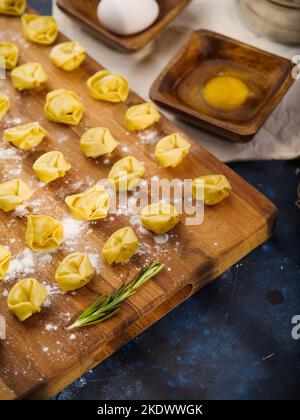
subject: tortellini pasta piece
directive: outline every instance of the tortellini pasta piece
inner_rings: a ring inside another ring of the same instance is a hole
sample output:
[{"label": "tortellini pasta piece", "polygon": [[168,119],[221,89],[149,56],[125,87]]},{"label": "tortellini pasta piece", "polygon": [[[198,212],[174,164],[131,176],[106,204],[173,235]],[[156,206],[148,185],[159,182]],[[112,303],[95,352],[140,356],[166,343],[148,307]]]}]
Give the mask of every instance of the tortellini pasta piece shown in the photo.
[{"label": "tortellini pasta piece", "polygon": [[44,109],[47,119],[54,122],[72,125],[78,125],[83,117],[84,109],[83,105],[75,92],[62,89],[58,89],[47,94],[46,103]]},{"label": "tortellini pasta piece", "polygon": [[53,64],[57,67],[69,72],[74,70],[78,68],[82,63],[85,59],[85,55],[86,51],[78,42],[65,42],[55,46],[52,50],[50,54],[50,58]]},{"label": "tortellini pasta piece", "polygon": [[11,75],[12,83],[15,88],[20,91],[32,89],[37,88],[47,81],[47,76],[41,64],[37,63],[26,63],[12,70]]},{"label": "tortellini pasta piece", "polygon": [[141,213],[141,221],[143,226],[156,234],[161,235],[165,234],[170,231],[179,223],[180,219],[178,214],[175,208],[171,205],[163,202],[154,203],[144,208]]},{"label": "tortellini pasta piece", "polygon": [[24,12],[26,8],[27,4],[26,0],[0,0],[0,14],[2,14],[14,16],[21,16]]},{"label": "tortellini pasta piece", "polygon": [[115,103],[124,102],[127,100],[129,93],[129,85],[127,80],[123,77],[115,73],[110,72],[105,70],[101,70],[89,79],[87,83],[89,90],[91,96],[96,99]]},{"label": "tortellini pasta piece", "polygon": [[139,104],[128,109],[125,116],[125,126],[128,131],[141,131],[150,127],[160,120],[161,116],[155,106],[149,103]]},{"label": "tortellini pasta piece", "polygon": [[5,247],[0,245],[0,280],[3,280],[9,268],[11,260],[11,254],[8,248]]},{"label": "tortellini pasta piece", "polygon": [[103,186],[97,185],[82,193],[67,197],[65,201],[73,215],[80,220],[93,221],[105,218],[108,214],[109,202],[109,196],[107,192]]},{"label": "tortellini pasta piece", "polygon": [[179,165],[188,154],[191,146],[189,142],[186,141],[183,137],[176,133],[171,135],[164,138],[157,143],[155,153],[156,157],[159,162],[164,168],[171,167],[175,167]]},{"label": "tortellini pasta piece", "polygon": [[28,278],[20,281],[12,288],[8,296],[7,303],[9,308],[17,317],[20,321],[24,321],[29,318],[36,313],[41,312],[41,308],[48,295],[46,287],[33,278]]},{"label": "tortellini pasta piece", "polygon": [[58,35],[58,26],[55,18],[51,16],[40,16],[31,14],[27,14],[22,17],[22,23],[24,35],[26,39],[32,42],[40,44],[49,45],[53,43],[56,39]]},{"label": "tortellini pasta piece", "polygon": [[11,70],[15,68],[18,62],[19,58],[19,50],[17,45],[13,43],[7,42],[0,42],[0,58],[1,56],[4,58],[5,62],[5,67],[7,70]]},{"label": "tortellini pasta piece", "polygon": [[61,262],[56,271],[55,276],[56,281],[62,291],[66,292],[76,290],[83,287],[89,283],[95,275],[95,271],[87,254],[77,252],[69,255]]},{"label": "tortellini pasta piece", "polygon": [[229,196],[230,192],[232,188],[229,182],[225,176],[221,175],[209,175],[207,176],[202,176],[197,178],[193,180],[193,197],[196,199],[203,199],[203,186],[201,181],[204,181],[204,205],[211,206],[219,203]]},{"label": "tortellini pasta piece", "polygon": [[45,251],[59,248],[61,244],[63,237],[64,233],[63,226],[59,221],[49,216],[43,215],[32,215],[27,217],[27,226],[25,236],[25,243],[31,250],[36,251]]},{"label": "tortellini pasta piece", "polygon": [[134,231],[131,227],[126,227],[117,231],[108,239],[103,248],[102,253],[103,256],[110,265],[114,263],[120,263],[128,261],[132,257],[133,257],[137,250],[139,245],[138,239]]},{"label": "tortellini pasta piece", "polygon": [[35,162],[33,166],[33,170],[39,179],[43,182],[47,184],[65,176],[66,172],[70,170],[71,166],[65,159],[62,153],[58,151],[52,151],[46,153],[38,158]]},{"label": "tortellini pasta piece", "polygon": [[8,111],[10,107],[10,103],[6,96],[0,93],[0,122],[2,119]]},{"label": "tortellini pasta piece", "polygon": [[82,151],[87,157],[96,158],[111,153],[115,150],[119,143],[115,140],[108,129],[100,127],[96,127],[88,130],[82,135],[80,142],[80,147]]},{"label": "tortellini pasta piece", "polygon": [[110,172],[108,178],[113,187],[118,191],[122,191],[129,190],[133,189],[138,183],[140,179],[143,175],[145,171],[144,165],[138,160],[131,156],[129,156],[122,159],[115,163]]},{"label": "tortellini pasta piece", "polygon": [[14,146],[23,150],[29,150],[35,147],[40,144],[46,135],[46,132],[37,121],[32,123],[29,123],[24,125],[20,125],[12,128],[6,129],[3,134],[3,140],[8,142],[14,145]]},{"label": "tortellini pasta piece", "polygon": [[1,184],[0,185],[0,210],[5,212],[9,212],[14,210],[21,205],[33,195],[33,190],[30,189],[22,180],[18,179],[14,179]]}]

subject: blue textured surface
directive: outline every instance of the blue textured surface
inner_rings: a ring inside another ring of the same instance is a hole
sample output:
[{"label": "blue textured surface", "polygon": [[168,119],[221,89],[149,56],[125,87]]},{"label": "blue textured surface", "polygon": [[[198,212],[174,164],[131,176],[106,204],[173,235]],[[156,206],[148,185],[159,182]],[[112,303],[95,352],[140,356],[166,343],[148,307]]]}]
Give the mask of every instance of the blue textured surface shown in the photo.
[{"label": "blue textured surface", "polygon": [[[291,334],[292,327],[291,320],[295,314],[300,314],[300,266],[299,249],[300,227],[300,210],[295,206],[297,186],[300,181],[300,162],[251,162],[229,165],[271,199],[279,207],[279,219],[277,231],[273,238],[211,284],[190,299],[75,383],[58,395],[57,399],[234,399],[269,399],[300,398],[300,341],[293,340]],[[51,0],[31,0],[31,4],[43,14],[51,12]]]}]

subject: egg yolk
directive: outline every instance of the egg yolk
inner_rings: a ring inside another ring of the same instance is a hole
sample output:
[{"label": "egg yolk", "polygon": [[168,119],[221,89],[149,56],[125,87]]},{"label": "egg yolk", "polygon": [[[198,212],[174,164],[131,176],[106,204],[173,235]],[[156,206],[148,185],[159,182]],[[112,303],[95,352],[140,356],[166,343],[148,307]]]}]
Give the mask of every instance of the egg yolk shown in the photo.
[{"label": "egg yolk", "polygon": [[211,106],[217,109],[226,111],[238,109],[240,107],[245,103],[248,97],[249,93],[249,89],[246,84],[237,78],[229,76],[219,76],[213,78],[208,81],[204,87],[203,93],[205,101]]}]

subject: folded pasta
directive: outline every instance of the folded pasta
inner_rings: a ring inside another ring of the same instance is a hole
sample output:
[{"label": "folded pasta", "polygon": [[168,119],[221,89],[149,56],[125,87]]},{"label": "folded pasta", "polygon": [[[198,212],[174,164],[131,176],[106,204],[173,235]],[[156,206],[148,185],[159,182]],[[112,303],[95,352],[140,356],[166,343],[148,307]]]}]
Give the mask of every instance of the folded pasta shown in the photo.
[{"label": "folded pasta", "polygon": [[22,17],[23,32],[26,39],[34,43],[49,45],[53,43],[56,39],[58,35],[58,26],[55,18],[51,16],[40,16],[31,14],[27,14]]},{"label": "folded pasta", "polygon": [[188,154],[191,146],[190,143],[185,140],[181,135],[175,133],[171,135],[164,138],[157,143],[155,152],[157,160],[158,160],[162,167],[166,168],[169,167],[175,167],[179,165]]},{"label": "folded pasta", "polygon": [[27,226],[25,236],[25,242],[28,247],[34,251],[45,251],[59,248],[61,244],[63,237],[64,232],[62,224],[60,222],[49,216],[43,215],[35,215],[33,216],[28,216],[27,221]]},{"label": "folded pasta", "polygon": [[[232,188],[229,182],[225,176],[221,175],[210,175],[206,176],[202,176],[194,179],[193,184],[193,197],[198,200],[203,200],[204,195],[204,205],[211,206],[219,203],[229,196],[230,192]],[[204,183],[204,192],[203,189],[203,181]]]},{"label": "folded pasta", "polygon": [[43,304],[47,297],[48,293],[46,287],[33,278],[28,278],[20,281],[12,288],[8,296],[7,301],[8,307],[17,317],[20,321],[24,321],[29,318],[36,313],[41,312],[41,308]]},{"label": "folded pasta", "polygon": [[143,175],[145,171],[144,165],[138,160],[131,156],[129,156],[122,159],[115,163],[110,172],[108,178],[112,186],[118,191],[132,190],[136,186]]},{"label": "folded pasta", "polygon": [[134,231],[131,227],[126,227],[121,229],[116,232],[108,239],[103,248],[102,253],[103,256],[110,265],[114,263],[120,263],[128,261],[136,252],[139,246],[138,239]]},{"label": "folded pasta", "polygon": [[8,248],[1,245],[0,246],[0,280],[3,280],[9,268],[11,260],[11,253]]},{"label": "folded pasta", "polygon": [[33,170],[38,178],[43,182],[47,184],[65,176],[66,172],[70,170],[71,166],[65,159],[62,153],[58,151],[51,151],[39,157],[35,162],[33,166]]},{"label": "folded pasta", "polygon": [[29,150],[35,147],[41,143],[47,133],[43,128],[38,122],[29,123],[24,125],[20,125],[15,127],[4,130],[3,136],[3,140],[8,142],[18,148],[25,150]]},{"label": "folded pasta", "polygon": [[125,126],[128,131],[140,131],[146,129],[150,127],[160,120],[161,117],[155,106],[149,103],[139,104],[128,109],[125,116]]},{"label": "folded pasta", "polygon": [[123,77],[115,73],[112,73],[108,71],[103,70],[98,72],[88,80],[87,85],[91,96],[96,99],[110,102],[115,103],[124,102],[127,100],[129,93],[129,85],[127,80]]},{"label": "folded pasta", "polygon": [[40,87],[44,83],[47,81],[47,76],[41,64],[37,63],[27,63],[13,69],[11,73],[11,77],[13,86],[19,91],[28,90]]},{"label": "folded pasta", "polygon": [[30,199],[33,194],[33,190],[30,189],[22,180],[18,179],[14,179],[1,184],[0,185],[0,210],[5,212],[9,212],[15,210],[19,206],[23,204],[26,200]]},{"label": "folded pasta", "polygon": [[58,89],[49,93],[46,99],[46,103],[44,108],[45,114],[48,120],[54,122],[72,125],[78,125],[83,117],[84,108],[80,100],[75,92],[62,89]]},{"label": "folded pasta", "polygon": [[4,116],[5,116],[8,111],[10,107],[10,103],[6,96],[0,93],[0,122]]},{"label": "folded pasta", "polygon": [[144,208],[141,213],[141,222],[144,227],[158,235],[162,235],[170,231],[179,223],[180,219],[178,214],[175,208],[171,205],[163,202],[159,202],[150,205]]},{"label": "folded pasta", "polygon": [[26,0],[0,0],[0,14],[2,14],[14,16],[21,16],[24,12],[26,8],[27,4]]},{"label": "folded pasta", "polygon": [[19,51],[18,47],[15,43],[5,42],[0,42],[0,58],[3,57],[5,61],[5,67],[7,70],[11,70],[15,68],[18,62],[19,58]]},{"label": "folded pasta", "polygon": [[114,139],[110,132],[107,128],[97,127],[98,128],[93,128],[86,131],[81,138],[80,142],[80,146],[82,151],[87,157],[96,158],[111,153],[115,150],[119,143]]},{"label": "folded pasta", "polygon": [[105,218],[107,216],[109,207],[109,196],[107,192],[103,186],[97,185],[82,193],[67,197],[65,201],[69,208],[72,214],[79,220],[94,221]]},{"label": "folded pasta", "polygon": [[53,64],[57,67],[69,72],[74,70],[78,68],[82,63],[85,59],[85,55],[86,51],[78,42],[65,42],[55,46],[52,50],[50,54],[50,58]]},{"label": "folded pasta", "polygon": [[55,276],[56,281],[62,291],[66,292],[76,290],[83,287],[89,283],[95,275],[95,271],[87,254],[77,252],[69,255],[60,263],[56,271]]}]

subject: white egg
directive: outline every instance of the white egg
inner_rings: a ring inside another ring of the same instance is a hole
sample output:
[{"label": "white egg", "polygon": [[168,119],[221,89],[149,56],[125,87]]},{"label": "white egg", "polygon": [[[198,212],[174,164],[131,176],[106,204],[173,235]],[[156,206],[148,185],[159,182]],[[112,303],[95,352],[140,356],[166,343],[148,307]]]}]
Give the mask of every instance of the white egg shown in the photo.
[{"label": "white egg", "polygon": [[158,17],[159,13],[159,7],[156,0],[101,0],[97,11],[98,19],[103,26],[110,31],[116,34],[126,36],[138,33],[146,29],[154,23]]}]

